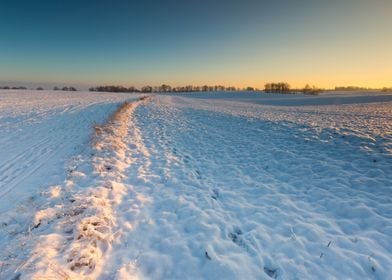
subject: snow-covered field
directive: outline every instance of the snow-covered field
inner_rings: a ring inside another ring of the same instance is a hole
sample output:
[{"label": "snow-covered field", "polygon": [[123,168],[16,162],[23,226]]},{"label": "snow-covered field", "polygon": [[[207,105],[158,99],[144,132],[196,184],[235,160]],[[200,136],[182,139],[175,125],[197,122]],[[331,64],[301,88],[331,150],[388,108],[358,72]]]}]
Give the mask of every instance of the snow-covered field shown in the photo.
[{"label": "snow-covered field", "polygon": [[295,95],[267,95],[252,93],[204,93],[181,95],[157,95],[141,100],[138,95],[103,93],[85,93],[0,91],[0,279],[283,279],[389,279],[392,274],[392,94],[370,93],[328,93],[315,97]]}]

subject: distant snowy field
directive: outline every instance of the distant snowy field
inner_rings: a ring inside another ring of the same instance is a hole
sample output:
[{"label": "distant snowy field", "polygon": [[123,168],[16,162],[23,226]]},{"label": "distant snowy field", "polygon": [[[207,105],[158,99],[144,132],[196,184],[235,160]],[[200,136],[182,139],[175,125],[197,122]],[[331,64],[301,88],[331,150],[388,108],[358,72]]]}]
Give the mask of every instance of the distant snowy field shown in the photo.
[{"label": "distant snowy field", "polygon": [[392,94],[373,93],[326,93],[319,96],[286,95],[247,93],[204,93],[176,95],[155,95],[148,100],[136,101],[124,109],[92,138],[94,124],[105,122],[122,101],[136,99],[137,95],[101,93],[23,92],[0,91],[0,279],[72,279],[80,277],[95,279],[389,279],[392,274]]}]

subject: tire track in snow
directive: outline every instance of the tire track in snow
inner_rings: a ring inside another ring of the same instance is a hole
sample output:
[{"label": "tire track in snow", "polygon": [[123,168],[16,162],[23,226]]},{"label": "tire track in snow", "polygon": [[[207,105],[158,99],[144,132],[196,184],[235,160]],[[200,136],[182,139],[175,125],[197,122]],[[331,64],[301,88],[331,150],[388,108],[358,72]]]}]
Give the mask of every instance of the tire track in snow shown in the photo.
[{"label": "tire track in snow", "polygon": [[[30,148],[25,152],[6,163],[2,170],[0,172],[3,175],[0,179],[0,198],[4,196],[14,189],[14,188],[26,178],[27,178],[37,170],[43,166],[49,160],[55,155],[57,150],[62,148],[64,145],[59,146],[55,145],[45,146],[41,146],[50,141],[44,141]],[[35,149],[39,147],[43,147],[45,148]],[[19,164],[21,160],[23,163]]]},{"label": "tire track in snow", "polygon": [[[112,112],[116,105],[113,100],[109,103],[99,102],[82,105],[69,105],[70,108],[53,108],[46,110],[45,116],[39,116],[34,122],[24,123],[23,116],[16,116],[13,121],[15,128],[5,127],[0,129],[0,134],[5,136],[0,138],[1,146],[0,153],[0,199],[11,203],[0,203],[0,212],[12,210],[12,203],[19,203],[28,198],[28,192],[32,195],[36,192],[36,187],[44,188],[64,180],[63,168],[67,163],[67,158],[71,155],[80,152],[86,151],[86,145],[90,142],[91,133],[87,133],[90,129],[92,123],[106,119],[108,114],[108,107]],[[36,115],[33,107],[31,115]]]},{"label": "tire track in snow", "polygon": [[[35,151],[31,151],[34,150],[38,147],[44,146],[46,143],[50,142],[50,138],[45,138],[45,139],[23,150],[22,152],[18,153],[14,156],[1,165],[0,166],[0,174],[3,176],[0,178],[0,182],[3,183],[5,179],[6,175],[5,173],[12,168],[20,161],[25,158],[29,155]],[[30,154],[28,153],[31,152]]]}]

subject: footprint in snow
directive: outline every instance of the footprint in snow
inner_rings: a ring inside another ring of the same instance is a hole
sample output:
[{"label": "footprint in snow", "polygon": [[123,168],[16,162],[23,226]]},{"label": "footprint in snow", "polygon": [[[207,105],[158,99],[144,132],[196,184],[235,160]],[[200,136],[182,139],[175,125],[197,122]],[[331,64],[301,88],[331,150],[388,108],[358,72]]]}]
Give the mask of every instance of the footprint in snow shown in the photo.
[{"label": "footprint in snow", "polygon": [[234,243],[248,251],[249,249],[249,247],[246,242],[242,236],[243,234],[242,230],[238,227],[234,227],[234,230],[228,234],[228,236]]},{"label": "footprint in snow", "polygon": [[214,198],[212,199],[217,200],[219,197],[219,193],[218,189],[214,189],[213,191],[213,195],[212,193],[211,198]]},{"label": "footprint in snow", "polygon": [[184,163],[189,163],[190,159],[190,157],[186,155],[185,155],[184,159]]},{"label": "footprint in snow", "polygon": [[278,275],[278,269],[268,268],[270,267],[264,266],[264,272],[270,277],[274,279],[276,279]]}]

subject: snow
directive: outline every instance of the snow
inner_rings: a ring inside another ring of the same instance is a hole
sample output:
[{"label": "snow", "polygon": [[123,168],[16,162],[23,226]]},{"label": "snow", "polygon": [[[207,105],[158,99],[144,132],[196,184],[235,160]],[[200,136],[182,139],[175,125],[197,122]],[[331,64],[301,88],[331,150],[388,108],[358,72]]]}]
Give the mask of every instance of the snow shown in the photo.
[{"label": "snow", "polygon": [[372,92],[350,93],[326,93],[320,96],[284,95],[266,95],[254,93],[204,93],[176,95],[154,95],[140,101],[137,95],[104,93],[22,92],[0,91],[0,177],[0,212],[0,278],[43,279],[184,279],[387,279],[392,272],[392,95]]},{"label": "snow", "polygon": [[123,101],[137,98],[128,94],[92,93],[87,92],[37,91],[32,91],[1,90],[0,95],[0,195],[1,200],[0,211],[8,209],[38,187],[45,187],[64,181],[64,169],[69,157],[78,155],[88,148],[93,123],[103,122],[112,111]]}]

